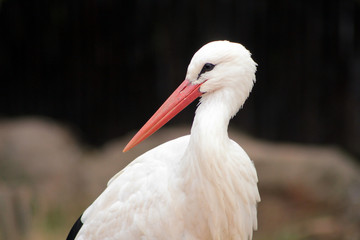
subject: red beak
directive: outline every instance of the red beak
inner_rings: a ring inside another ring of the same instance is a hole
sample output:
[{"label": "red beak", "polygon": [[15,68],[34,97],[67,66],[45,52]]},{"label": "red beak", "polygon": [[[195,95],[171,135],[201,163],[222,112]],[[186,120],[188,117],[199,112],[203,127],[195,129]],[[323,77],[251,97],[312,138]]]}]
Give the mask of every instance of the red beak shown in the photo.
[{"label": "red beak", "polygon": [[192,85],[186,78],[183,82],[171,95],[156,112],[148,121],[137,133],[126,146],[123,151],[124,152],[129,150],[147,138],[159,129],[164,125],[182,110],[197,98],[202,95],[199,89],[202,84],[198,84]]}]

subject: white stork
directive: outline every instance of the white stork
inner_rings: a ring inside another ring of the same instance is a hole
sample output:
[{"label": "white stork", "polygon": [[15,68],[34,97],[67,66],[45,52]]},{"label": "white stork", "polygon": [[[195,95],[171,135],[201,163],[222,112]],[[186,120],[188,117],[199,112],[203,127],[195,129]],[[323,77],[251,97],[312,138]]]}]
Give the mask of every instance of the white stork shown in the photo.
[{"label": "white stork", "polygon": [[257,228],[257,204],[260,200],[257,184],[257,175],[253,163],[243,149],[228,137],[227,129],[229,121],[243,105],[249,94],[255,81],[256,63],[252,60],[250,52],[240,44],[226,41],[215,41],[207,44],[197,51],[189,64],[185,80],[127,145],[123,151],[127,151],[152,134],[195,99],[201,96],[192,127],[190,136],[184,136],[165,143],[141,155],[111,179],[103,192],[76,222],[67,239],[89,240],[94,239],[110,240],[121,239],[162,239],[166,240],[235,239],[245,240],[252,239],[253,230]]}]

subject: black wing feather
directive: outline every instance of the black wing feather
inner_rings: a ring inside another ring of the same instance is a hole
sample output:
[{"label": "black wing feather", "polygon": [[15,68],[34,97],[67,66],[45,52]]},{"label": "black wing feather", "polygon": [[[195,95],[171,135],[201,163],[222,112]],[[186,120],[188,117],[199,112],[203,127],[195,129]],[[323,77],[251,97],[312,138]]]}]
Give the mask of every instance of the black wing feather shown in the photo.
[{"label": "black wing feather", "polygon": [[68,235],[66,240],[74,240],[77,234],[81,228],[83,224],[81,221],[82,214],[74,224]]}]

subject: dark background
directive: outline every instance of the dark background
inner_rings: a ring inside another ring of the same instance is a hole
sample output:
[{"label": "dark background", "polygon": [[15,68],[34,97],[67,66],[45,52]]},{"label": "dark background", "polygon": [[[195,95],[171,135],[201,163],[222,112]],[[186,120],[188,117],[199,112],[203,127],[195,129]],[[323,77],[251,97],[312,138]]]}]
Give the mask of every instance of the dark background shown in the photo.
[{"label": "dark background", "polygon": [[[175,1],[159,0],[115,1],[105,0],[69,1],[1,0],[0,5],[0,118],[27,116],[45,116],[69,125],[84,143],[98,145],[140,127],[185,77],[187,65],[195,51],[209,41],[223,39],[242,43],[252,52],[254,60],[258,63],[257,82],[245,107],[232,122],[233,125],[255,136],[271,140],[323,144],[335,144],[360,157],[360,0],[288,1],[259,0],[255,1],[224,0],[214,1]],[[191,123],[195,103],[190,108],[173,120],[170,124]]]}]

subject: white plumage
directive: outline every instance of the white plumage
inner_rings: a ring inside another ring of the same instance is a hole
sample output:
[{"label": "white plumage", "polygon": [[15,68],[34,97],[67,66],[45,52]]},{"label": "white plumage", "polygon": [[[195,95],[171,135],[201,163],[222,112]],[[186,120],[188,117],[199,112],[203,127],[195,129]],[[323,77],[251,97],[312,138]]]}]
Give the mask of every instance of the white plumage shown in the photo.
[{"label": "white plumage", "polygon": [[[181,137],[163,144],[147,152],[136,159],[111,179],[106,189],[84,213],[81,219],[82,225],[75,239],[175,239],[200,239],[236,239],[247,240],[252,238],[253,229],[257,229],[256,203],[260,201],[257,185],[257,175],[253,164],[243,149],[228,137],[227,129],[229,121],[242,106],[249,94],[255,81],[256,64],[251,58],[250,54],[242,45],[225,41],[216,41],[203,46],[193,57],[188,68],[185,82],[179,88],[178,94],[182,94],[187,87],[191,88],[191,93],[182,98],[186,100],[190,95],[201,96],[200,104],[197,109],[190,136]],[[172,116],[159,117],[163,122],[155,128],[151,127],[145,138],[168,121]],[[129,145],[135,145],[144,139],[142,138]],[[181,109],[194,99],[190,99]],[[160,109],[155,115],[163,113]],[[127,146],[127,150],[133,146]]]}]

